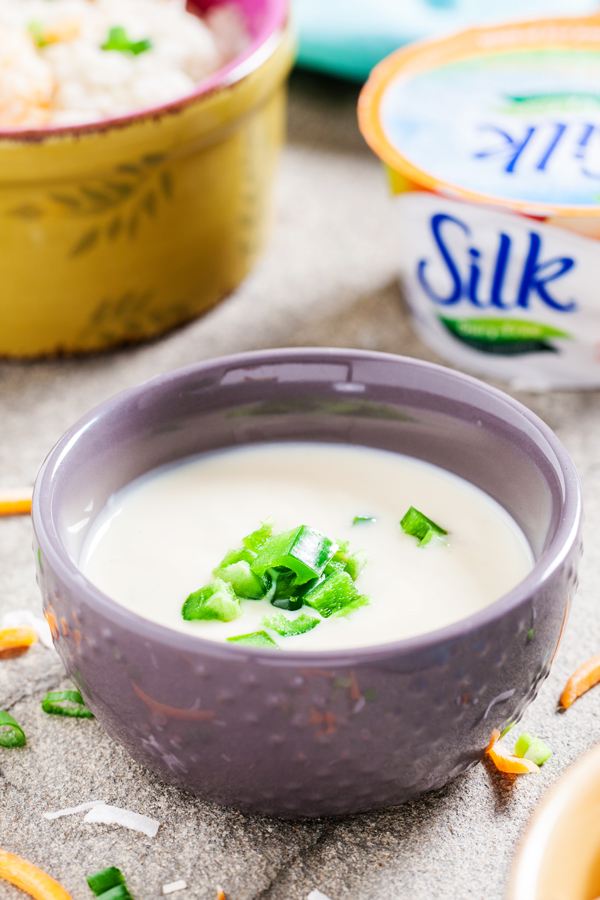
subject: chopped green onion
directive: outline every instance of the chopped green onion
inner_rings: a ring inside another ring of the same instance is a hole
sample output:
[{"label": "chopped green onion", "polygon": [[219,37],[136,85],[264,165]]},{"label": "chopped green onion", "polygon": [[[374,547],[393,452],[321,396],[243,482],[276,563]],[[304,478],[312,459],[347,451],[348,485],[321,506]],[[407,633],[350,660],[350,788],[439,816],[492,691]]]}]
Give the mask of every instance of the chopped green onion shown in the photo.
[{"label": "chopped green onion", "polygon": [[264,631],[259,631],[243,635],[233,636],[226,639],[230,642],[235,642],[250,646],[265,647],[278,647],[275,641]]},{"label": "chopped green onion", "polygon": [[374,517],[370,516],[363,516],[359,515],[354,517],[352,524],[355,525],[363,523],[368,523],[375,522],[378,520]]},{"label": "chopped green onion", "polygon": [[538,738],[534,738],[531,734],[524,732],[518,739],[515,744],[514,751],[515,756],[527,759],[533,762],[537,765],[541,765],[547,761],[551,755],[551,751],[544,742],[544,741]]},{"label": "chopped green onion", "polygon": [[303,614],[294,619],[289,619],[280,613],[262,617],[261,623],[264,627],[272,629],[282,636],[293,636],[305,633],[311,630],[318,625],[320,620],[316,617]]},{"label": "chopped green onion", "polygon": [[344,571],[337,571],[319,582],[304,595],[304,602],[315,609],[325,618],[344,609],[358,599],[358,592],[350,575]]},{"label": "chopped green onion", "polygon": [[44,29],[41,23],[37,21],[33,21],[28,24],[28,29],[36,45],[40,49],[48,45],[48,41],[44,38]]},{"label": "chopped green onion", "polygon": [[264,585],[262,579],[260,579],[252,572],[249,562],[245,560],[240,560],[229,565],[222,565],[213,571],[213,575],[231,585],[234,592],[238,597],[248,599],[260,599],[264,594]]},{"label": "chopped green onion", "polygon": [[129,39],[124,28],[120,26],[110,28],[106,42],[100,46],[102,50],[111,50],[138,55],[152,48],[152,42],[148,39],[139,40],[134,42]]},{"label": "chopped green onion", "polygon": [[433,536],[441,537],[449,533],[415,508],[411,506],[401,521],[400,524],[404,532],[419,539],[418,546],[423,546],[427,544]]},{"label": "chopped green onion", "polygon": [[0,711],[0,746],[7,748],[22,747],[26,742],[26,737],[24,731],[18,723],[8,712]]},{"label": "chopped green onion", "polygon": [[100,897],[104,900],[132,900],[131,895],[126,885],[124,877],[119,869],[115,867],[110,867],[99,871],[87,877],[88,884],[93,893],[96,897]]},{"label": "chopped green onion", "polygon": [[[54,692],[47,693],[42,703],[42,709],[45,713],[78,718],[94,718],[93,713],[87,709],[79,691],[73,690]],[[64,704],[75,704],[73,705],[62,705]]]},{"label": "chopped green onion", "polygon": [[261,523],[261,527],[245,537],[244,537],[242,542],[245,548],[255,553],[259,550],[268,539],[272,536],[273,530],[273,520],[270,517]]},{"label": "chopped green onion", "polygon": [[242,612],[239,599],[230,584],[218,578],[188,596],[182,608],[182,616],[185,621],[200,620],[217,620],[228,622],[240,616]]},{"label": "chopped green onion", "polygon": [[258,551],[258,557],[252,568],[254,573],[261,577],[270,568],[284,567],[293,571],[296,575],[293,584],[300,585],[319,577],[327,564],[338,549],[338,545],[317,531],[304,525],[290,531],[281,533],[268,538]]}]

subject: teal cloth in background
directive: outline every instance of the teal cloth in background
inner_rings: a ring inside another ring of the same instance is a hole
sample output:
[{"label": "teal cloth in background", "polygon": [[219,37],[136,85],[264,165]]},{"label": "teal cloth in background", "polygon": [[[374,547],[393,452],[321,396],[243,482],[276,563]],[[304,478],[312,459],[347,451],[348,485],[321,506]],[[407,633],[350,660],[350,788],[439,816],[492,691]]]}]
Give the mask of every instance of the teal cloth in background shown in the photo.
[{"label": "teal cloth in background", "polygon": [[551,15],[580,15],[600,11],[600,0],[291,0],[297,29],[300,37],[299,65],[357,80],[365,80],[374,65],[395,49],[411,41],[460,29],[478,23]]}]

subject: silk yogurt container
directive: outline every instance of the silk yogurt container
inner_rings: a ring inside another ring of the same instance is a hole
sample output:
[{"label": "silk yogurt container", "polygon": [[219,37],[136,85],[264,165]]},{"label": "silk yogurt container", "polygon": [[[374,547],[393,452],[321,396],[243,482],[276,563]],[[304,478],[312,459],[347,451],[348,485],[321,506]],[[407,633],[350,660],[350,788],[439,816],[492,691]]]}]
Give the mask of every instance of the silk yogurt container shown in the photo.
[{"label": "silk yogurt container", "polygon": [[474,372],[531,389],[594,388],[600,381],[600,17],[537,20],[472,29],[438,40],[419,43],[393,53],[373,70],[359,100],[359,123],[366,140],[388,168],[400,226],[398,250],[401,277],[418,335],[445,359]]}]

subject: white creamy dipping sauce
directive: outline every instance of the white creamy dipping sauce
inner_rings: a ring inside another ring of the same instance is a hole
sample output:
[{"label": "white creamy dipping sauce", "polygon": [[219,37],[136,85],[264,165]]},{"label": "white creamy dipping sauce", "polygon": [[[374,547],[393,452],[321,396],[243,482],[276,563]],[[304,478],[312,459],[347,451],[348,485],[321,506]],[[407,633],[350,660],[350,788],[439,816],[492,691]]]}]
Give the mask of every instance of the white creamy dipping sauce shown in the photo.
[{"label": "white creamy dipping sauce", "polygon": [[[517,585],[532,570],[534,559],[526,538],[509,514],[491,497],[463,479],[429,463],[395,453],[359,446],[297,442],[253,445],[201,455],[148,473],[112,496],[91,527],[81,552],[80,567],[87,578],[113,600],[139,615],[170,628],[217,641],[263,629],[262,616],[278,612],[268,601],[242,600],[243,615],[231,621],[184,621],[180,610],[188,595],[213,580],[212,572],[229,549],[241,547],[243,537],[256,529],[268,516],[274,519],[274,533],[306,525],[333,539],[349,540],[351,552],[366,549],[369,561],[355,583],[360,594],[370,595],[371,603],[344,617],[328,617],[306,634],[284,637],[270,632],[282,650],[331,650],[387,643],[438,629],[481,610]],[[445,542],[436,537],[420,548],[417,539],[403,532],[399,523],[411,505],[449,532]],[[302,614],[319,615],[305,605],[299,612],[283,612],[290,620]],[[375,522],[352,524],[356,516],[374,516]]]}]

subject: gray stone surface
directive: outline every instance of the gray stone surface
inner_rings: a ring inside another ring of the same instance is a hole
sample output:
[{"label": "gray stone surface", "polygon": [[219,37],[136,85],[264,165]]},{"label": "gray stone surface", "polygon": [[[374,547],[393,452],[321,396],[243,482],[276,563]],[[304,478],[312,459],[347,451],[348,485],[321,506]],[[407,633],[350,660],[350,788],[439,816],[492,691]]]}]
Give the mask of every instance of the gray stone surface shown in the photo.
[{"label": "gray stone surface", "polygon": [[[29,740],[25,749],[0,751],[0,846],[34,861],[64,884],[75,900],[91,898],[84,875],[111,863],[122,868],[137,900],[159,898],[162,884],[184,878],[190,887],[175,898],[215,900],[217,884],[224,887],[228,900],[303,900],[315,886],[334,900],[455,900],[503,896],[510,865],[519,839],[534,808],[560,773],[600,738],[600,689],[590,692],[563,716],[555,708],[565,679],[580,662],[600,649],[600,621],[596,610],[600,571],[594,540],[600,529],[600,393],[519,396],[556,430],[575,459],[583,480],[587,512],[587,543],[579,594],[553,672],[521,725],[547,741],[555,753],[539,775],[516,779],[493,772],[484,763],[443,789],[406,806],[348,818],[295,823],[250,816],[208,804],[163,784],[131,761],[94,721],[57,720],[41,713],[40,700],[46,690],[66,686],[56,655],[38,645],[18,659],[0,661],[0,709],[9,709],[25,727]],[[292,82],[290,136],[280,175],[276,223],[271,245],[253,274],[232,297],[201,320],[153,344],[125,352],[82,360],[0,365],[0,485],[31,483],[47,450],[78,417],[110,394],[170,368],[221,354],[264,347],[316,344],[370,348],[434,359],[410,331],[394,276],[396,245],[392,212],[380,166],[363,144],[355,124],[356,89],[300,74]],[[40,609],[31,556],[30,521],[23,518],[0,521],[0,611],[22,607]],[[155,840],[111,826],[84,825],[81,816],[48,822],[41,812],[98,798],[159,818],[162,824]],[[23,894],[0,881],[0,900],[15,900]]]}]

